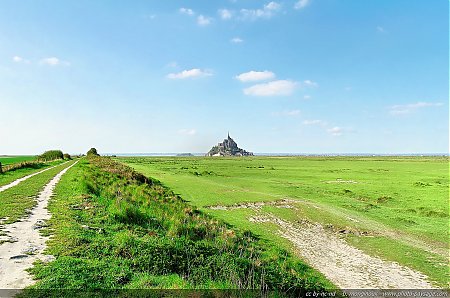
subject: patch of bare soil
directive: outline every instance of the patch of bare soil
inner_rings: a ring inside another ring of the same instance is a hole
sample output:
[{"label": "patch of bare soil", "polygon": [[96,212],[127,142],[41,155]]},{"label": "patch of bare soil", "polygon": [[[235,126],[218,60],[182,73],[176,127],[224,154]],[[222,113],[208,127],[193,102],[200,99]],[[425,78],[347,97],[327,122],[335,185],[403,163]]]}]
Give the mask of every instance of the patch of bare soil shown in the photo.
[{"label": "patch of bare soil", "polygon": [[239,203],[231,205],[220,205],[208,206],[204,207],[213,210],[224,210],[245,209],[255,209],[259,210],[264,206],[273,206],[278,208],[297,209],[296,207],[292,205],[292,203],[296,203],[297,201],[289,199],[282,199],[280,200],[264,202],[249,202]]},{"label": "patch of bare soil", "polygon": [[55,176],[44,188],[37,198],[38,205],[31,210],[31,214],[26,218],[20,221],[10,224],[4,226],[2,230],[4,243],[0,245],[0,289],[21,289],[34,283],[30,276],[25,270],[31,267],[33,262],[39,259],[45,262],[53,261],[53,256],[44,255],[45,243],[49,238],[40,235],[39,230],[46,226],[46,222],[51,216],[47,208],[48,202],[52,195],[54,188],[66,171],[77,163],[77,162],[64,169]]},{"label": "patch of bare soil", "polygon": [[359,182],[352,180],[345,180],[338,178],[336,180],[326,181],[323,182],[325,183],[329,183],[327,184],[333,183],[337,183],[352,184],[356,184]]},{"label": "patch of bare soil", "polygon": [[276,223],[280,228],[280,235],[294,244],[299,254],[313,267],[322,272],[325,276],[339,287],[345,289],[429,289],[434,287],[428,281],[428,277],[423,274],[401,265],[395,262],[388,262],[376,257],[369,256],[362,251],[349,245],[342,239],[333,233],[324,229],[321,225],[312,223],[305,221],[299,224],[295,224],[285,221],[270,214],[264,214],[250,219],[251,221]]}]

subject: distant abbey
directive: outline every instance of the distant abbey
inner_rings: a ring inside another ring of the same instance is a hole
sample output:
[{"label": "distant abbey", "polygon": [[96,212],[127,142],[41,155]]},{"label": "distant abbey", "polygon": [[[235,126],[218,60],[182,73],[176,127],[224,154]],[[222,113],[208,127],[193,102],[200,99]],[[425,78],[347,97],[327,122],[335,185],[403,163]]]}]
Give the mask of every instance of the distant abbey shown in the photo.
[{"label": "distant abbey", "polygon": [[228,132],[228,137],[224,141],[213,147],[212,148],[206,155],[207,156],[253,156],[253,153],[245,150],[238,147],[236,142],[230,137],[229,133]]}]

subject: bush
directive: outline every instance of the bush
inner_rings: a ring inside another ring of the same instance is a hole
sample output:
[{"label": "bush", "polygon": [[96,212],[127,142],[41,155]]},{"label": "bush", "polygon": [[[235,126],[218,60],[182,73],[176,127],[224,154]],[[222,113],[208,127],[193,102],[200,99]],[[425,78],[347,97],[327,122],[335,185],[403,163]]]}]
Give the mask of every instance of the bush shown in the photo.
[{"label": "bush", "polygon": [[88,157],[90,155],[100,156],[99,155],[97,152],[96,148],[91,148],[87,153]]},{"label": "bush", "polygon": [[63,158],[67,160],[71,160],[72,159],[70,155],[71,154],[65,153],[64,152]]},{"label": "bush", "polygon": [[63,159],[64,157],[63,152],[60,150],[48,150],[50,151],[46,151],[42,154],[38,156],[37,157],[38,160],[49,161],[55,160],[58,159]]}]

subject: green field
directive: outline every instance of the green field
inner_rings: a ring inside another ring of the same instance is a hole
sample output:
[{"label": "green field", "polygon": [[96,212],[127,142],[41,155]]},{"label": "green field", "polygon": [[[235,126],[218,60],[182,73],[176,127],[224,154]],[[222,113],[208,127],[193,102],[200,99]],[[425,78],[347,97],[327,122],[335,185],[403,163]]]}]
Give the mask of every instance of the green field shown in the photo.
[{"label": "green field", "polygon": [[[55,195],[47,208],[53,214],[43,234],[53,234],[46,252],[56,257],[55,261],[49,263],[37,262],[30,271],[38,281],[32,288],[51,290],[47,294],[55,294],[51,289],[80,289],[84,290],[105,289],[139,289],[143,288],[166,289],[256,289],[275,290],[297,298],[302,290],[322,291],[335,288],[321,274],[283,250],[259,239],[247,231],[233,229],[227,224],[199,212],[171,191],[157,182],[133,171],[129,168],[106,158],[92,156],[82,159],[65,174],[55,189]],[[42,290],[42,298],[47,293]]]},{"label": "green field", "polygon": [[0,174],[0,186],[2,186],[10,183],[17,179],[21,178],[28,175],[41,171],[49,167],[58,165],[59,164],[65,161],[61,160],[56,160],[54,161],[42,162],[30,164],[29,166],[15,169],[13,170],[7,171]]},{"label": "green field", "polygon": [[3,165],[8,165],[21,162],[27,161],[31,161],[36,160],[36,156],[31,156],[27,155],[29,156],[0,156],[0,163]]},{"label": "green field", "polygon": [[251,209],[211,210],[207,206],[222,205],[226,206],[246,202],[270,202],[282,199],[294,200],[295,209],[280,209],[268,204],[262,209],[290,222],[306,220],[319,223],[337,233],[341,233],[347,242],[370,254],[408,266],[425,274],[438,286],[448,286],[448,231],[449,165],[447,157],[272,157],[228,158],[134,157],[117,159],[146,175],[156,178],[202,210],[241,228],[247,228],[267,239],[291,249],[291,243],[277,235],[277,229],[263,223],[251,223],[247,220],[255,213]]}]

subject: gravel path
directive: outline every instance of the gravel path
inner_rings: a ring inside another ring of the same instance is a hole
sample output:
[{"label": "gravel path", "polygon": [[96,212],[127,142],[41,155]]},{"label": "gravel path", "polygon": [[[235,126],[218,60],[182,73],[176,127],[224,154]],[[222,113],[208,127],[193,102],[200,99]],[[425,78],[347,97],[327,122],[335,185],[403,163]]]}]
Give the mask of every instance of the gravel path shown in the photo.
[{"label": "gravel path", "polygon": [[0,289],[21,289],[34,283],[30,276],[25,270],[31,267],[33,262],[39,259],[46,261],[52,261],[52,256],[47,256],[42,253],[45,248],[45,243],[49,237],[44,237],[39,233],[39,229],[45,227],[45,223],[51,216],[47,208],[49,200],[53,194],[54,188],[61,178],[64,173],[78,162],[77,161],[57,174],[44,188],[37,198],[38,205],[32,209],[30,216],[20,221],[10,224],[4,226],[2,231],[7,233],[7,242],[0,245]]},{"label": "gravel path", "polygon": [[294,244],[299,254],[313,267],[322,272],[325,276],[339,287],[343,289],[430,289],[434,287],[428,282],[427,276],[395,262],[384,261],[379,258],[370,256],[360,250],[349,245],[342,239],[324,229],[321,225],[308,223],[295,224],[285,221],[270,214],[262,214],[252,221],[269,222],[277,224],[280,228],[280,234]]},{"label": "gravel path", "polygon": [[[2,192],[12,187],[17,185],[22,182],[36,175],[37,175],[61,165],[62,164],[59,164],[45,169],[29,175],[25,176],[14,181],[6,185],[2,186],[0,186],[0,192]],[[65,163],[67,163],[66,161]]]}]

